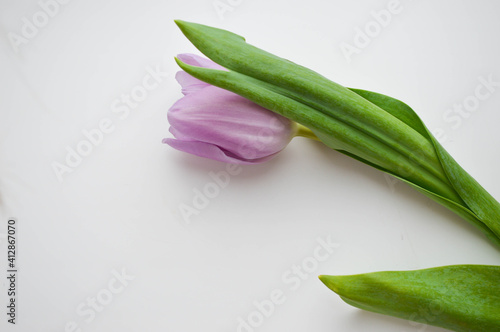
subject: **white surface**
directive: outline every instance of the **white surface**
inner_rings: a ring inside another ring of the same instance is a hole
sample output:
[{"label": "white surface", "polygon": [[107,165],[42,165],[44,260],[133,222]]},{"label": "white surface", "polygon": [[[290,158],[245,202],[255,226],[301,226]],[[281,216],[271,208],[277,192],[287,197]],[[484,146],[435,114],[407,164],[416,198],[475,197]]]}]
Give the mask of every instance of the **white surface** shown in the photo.
[{"label": "white surface", "polygon": [[[264,165],[247,166],[187,224],[178,210],[181,204],[192,204],[195,189],[202,189],[212,180],[208,173],[225,170],[224,164],[183,154],[160,143],[168,135],[167,108],[182,95],[173,75],[178,70],[172,58],[178,53],[196,52],[173,23],[174,18],[225,28],[246,37],[248,42],[311,68],[346,86],[375,90],[400,99],[412,106],[431,129],[441,128],[447,135],[444,145],[465,168],[496,197],[500,197],[499,164],[500,86],[455,128],[442,118],[447,109],[473,95],[481,76],[500,81],[499,4],[495,1],[400,1],[401,11],[349,63],[340,48],[342,42],[352,44],[356,30],[374,20],[370,12],[385,9],[390,1],[230,1],[232,10],[218,16],[213,0],[161,1],[75,0],[61,6],[52,19],[15,52],[8,37],[10,32],[20,34],[24,21],[41,10],[37,1],[0,1],[0,108],[0,157],[1,233],[5,233],[7,217],[19,220],[19,289],[18,325],[6,324],[5,308],[0,311],[0,331],[64,331],[68,323],[75,322],[82,331],[238,331],[238,319],[255,315],[255,301],[262,302],[277,290],[283,292],[282,303],[253,331],[436,331],[440,329],[361,311],[344,303],[315,277],[321,274],[348,274],[385,270],[402,270],[465,263],[500,264],[498,252],[474,227],[400,182],[391,182],[381,173],[306,139],[297,138],[276,159]],[[103,118],[109,118],[115,127],[72,172],[64,174],[59,182],[50,164],[64,161],[69,147],[74,149],[85,137],[81,131],[95,129]],[[124,120],[112,111],[113,102],[140,85],[149,68],[157,67],[168,74]],[[309,267],[311,272],[299,284],[289,278],[293,265],[312,264],[318,238],[329,238],[339,245],[327,259]],[[87,300],[98,295],[104,302],[117,272],[133,276],[92,319]],[[5,238],[0,238],[0,266],[6,270]],[[0,303],[7,303],[6,282],[2,277]]]}]

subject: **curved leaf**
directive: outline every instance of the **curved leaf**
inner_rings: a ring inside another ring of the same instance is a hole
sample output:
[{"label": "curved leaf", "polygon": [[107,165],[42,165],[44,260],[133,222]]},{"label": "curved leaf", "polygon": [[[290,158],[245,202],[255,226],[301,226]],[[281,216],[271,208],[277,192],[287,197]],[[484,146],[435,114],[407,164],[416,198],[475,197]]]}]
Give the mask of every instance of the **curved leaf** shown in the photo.
[{"label": "curved leaf", "polygon": [[[495,237],[500,239],[500,204],[471,176],[456,162],[434,137],[426,127],[413,109],[406,104],[394,98],[381,94],[369,91],[356,89],[350,89],[370,101],[407,124],[429,139],[435,148],[443,169],[448,178],[451,185],[462,199],[464,208],[470,211],[474,216],[477,221],[472,222],[477,226],[481,226],[477,223],[480,222],[485,226],[490,230],[487,235],[491,238],[491,233],[495,234]],[[434,195],[442,198],[440,195]],[[468,217],[467,220],[471,221]]]}]

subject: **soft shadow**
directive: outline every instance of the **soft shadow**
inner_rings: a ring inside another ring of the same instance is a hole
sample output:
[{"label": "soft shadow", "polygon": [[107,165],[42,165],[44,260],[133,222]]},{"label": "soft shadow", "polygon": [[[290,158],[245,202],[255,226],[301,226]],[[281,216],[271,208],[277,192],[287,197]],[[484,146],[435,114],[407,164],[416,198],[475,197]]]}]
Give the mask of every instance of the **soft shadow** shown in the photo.
[{"label": "soft shadow", "polygon": [[[500,253],[500,248],[487,238],[481,230],[447,208],[422,194],[407,184],[399,180],[393,179],[397,182],[394,194],[403,199],[411,202],[419,208],[425,209],[429,209],[434,213],[442,217],[450,224],[450,227],[458,227],[484,241],[486,241],[491,248]],[[391,190],[390,186],[384,173],[330,148],[318,142],[310,142],[318,144],[311,144],[311,147],[319,150],[322,161],[334,165],[335,171],[343,172],[346,174],[353,174],[357,177],[376,184],[381,187],[381,190]]]},{"label": "soft shadow", "polygon": [[368,322],[372,321],[374,325],[375,324],[383,325],[384,324],[394,326],[395,329],[402,331],[413,331],[440,332],[449,331],[449,330],[442,328],[430,325],[415,322],[403,319],[376,313],[365,311],[360,309],[350,315],[349,320],[353,321],[352,326],[362,325],[360,328],[365,326],[365,324],[361,324],[358,322]]},{"label": "soft shadow", "polygon": [[[332,166],[332,172],[342,173],[354,177],[360,178],[371,183],[376,183],[380,190],[386,190],[391,191],[391,188],[384,173],[330,148],[319,142],[307,141],[307,149],[314,149],[318,151],[311,163],[327,163]],[[477,228],[448,209],[420,193],[407,184],[395,179],[396,182],[394,194],[403,199],[410,201],[419,208],[426,209],[430,209],[437,215],[441,216],[449,222],[451,227],[460,227],[467,232],[485,241],[499,253],[500,249],[495,245]],[[253,183],[261,181],[264,183],[269,174],[277,173],[289,163],[293,163],[297,154],[289,153],[285,150],[266,163],[251,165],[240,165],[244,170],[236,176],[238,182],[242,184],[250,182]],[[226,165],[225,163],[195,156],[184,153],[180,153],[175,158],[171,158],[169,162],[176,162],[181,164],[181,167],[191,172],[200,172],[205,173],[213,171],[216,172],[225,169]],[[328,182],[328,175],[325,173],[325,181]],[[307,176],[307,172],[300,175]]]}]

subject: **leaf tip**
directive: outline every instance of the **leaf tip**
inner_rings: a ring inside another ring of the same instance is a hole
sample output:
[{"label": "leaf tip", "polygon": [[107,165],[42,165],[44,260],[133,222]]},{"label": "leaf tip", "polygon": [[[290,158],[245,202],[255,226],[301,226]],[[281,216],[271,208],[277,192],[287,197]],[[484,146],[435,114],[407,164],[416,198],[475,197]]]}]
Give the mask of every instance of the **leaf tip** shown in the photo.
[{"label": "leaf tip", "polygon": [[325,275],[321,275],[317,277],[323,282],[323,284],[336,293],[338,293],[338,289],[337,278],[334,276]]}]

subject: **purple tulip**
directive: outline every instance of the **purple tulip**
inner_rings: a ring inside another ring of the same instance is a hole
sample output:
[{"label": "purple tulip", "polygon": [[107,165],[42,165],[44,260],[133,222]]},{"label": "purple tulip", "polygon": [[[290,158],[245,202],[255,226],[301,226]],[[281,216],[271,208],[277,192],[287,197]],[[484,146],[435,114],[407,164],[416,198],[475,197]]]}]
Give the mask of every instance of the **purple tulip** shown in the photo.
[{"label": "purple tulip", "polygon": [[[199,156],[234,164],[254,164],[264,162],[272,158],[286,146],[297,132],[297,124],[254,103],[236,94],[201,81],[180,70],[176,75],[177,81],[181,84],[184,97],[177,101],[168,111],[168,120],[171,126],[170,131],[176,139],[167,138],[162,141],[176,149]],[[227,70],[212,61],[193,54],[181,54],[177,57],[185,63],[200,67]]]}]

